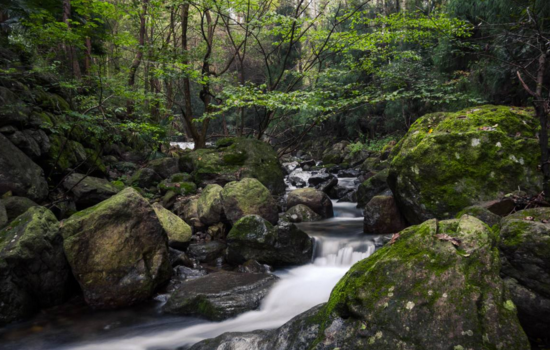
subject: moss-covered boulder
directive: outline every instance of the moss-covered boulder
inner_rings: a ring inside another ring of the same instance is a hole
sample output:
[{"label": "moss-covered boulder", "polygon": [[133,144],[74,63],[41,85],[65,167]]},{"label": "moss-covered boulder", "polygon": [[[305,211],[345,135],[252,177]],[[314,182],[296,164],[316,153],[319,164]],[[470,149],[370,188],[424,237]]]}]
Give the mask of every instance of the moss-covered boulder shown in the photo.
[{"label": "moss-covered boulder", "polygon": [[319,221],[323,218],[316,213],[309,207],[303,204],[298,204],[288,209],[284,216],[287,220],[294,223]]},{"label": "moss-covered boulder", "polygon": [[48,194],[48,185],[45,178],[43,169],[36,164],[20,150],[16,147],[4,136],[0,132],[0,196],[9,191],[18,196],[24,196],[36,201],[40,201],[46,198]]},{"label": "moss-covered boulder", "polygon": [[324,165],[330,164],[334,164],[336,165],[342,163],[347,154],[349,153],[347,149],[350,143],[346,141],[342,141],[334,144],[324,151],[322,159]]},{"label": "moss-covered boulder", "polygon": [[496,226],[500,225],[501,217],[495,214],[485,207],[478,205],[474,205],[476,206],[471,206],[464,209],[458,213],[456,217],[459,218],[465,215],[469,215],[473,216],[477,218],[486,224],[490,227]]},{"label": "moss-covered boulder", "polygon": [[274,266],[295,265],[307,263],[311,261],[313,249],[313,240],[304,232],[297,228],[294,224],[283,221],[277,226],[273,226],[268,221],[257,215],[248,215],[237,221],[230,231],[227,237],[227,260],[235,264],[241,264],[251,259],[257,260],[258,262]]},{"label": "moss-covered boulder", "polygon": [[550,329],[550,273],[550,208],[538,208],[519,211],[502,219],[500,234],[501,241],[499,245],[503,258],[502,274],[511,279],[515,280],[512,292],[514,302],[518,305],[519,317],[526,332],[535,338],[544,338],[548,336],[548,329]]},{"label": "moss-covered boulder", "polygon": [[217,259],[222,257],[225,249],[226,248],[226,244],[220,241],[210,241],[206,242],[191,244],[188,249],[187,252],[190,257],[195,259],[200,262],[211,262]]},{"label": "moss-covered boulder", "polygon": [[197,194],[196,196],[192,196],[184,199],[182,202],[176,203],[179,206],[176,212],[179,216],[183,218],[186,223],[187,223],[196,230],[202,230],[205,226],[199,218],[198,211],[198,198]]},{"label": "moss-covered boulder", "polygon": [[537,192],[541,190],[542,179],[541,174],[537,167],[540,161],[540,151],[536,135],[540,124],[533,114],[532,110],[515,108],[504,106],[484,106],[453,113],[437,113],[424,116],[414,123],[407,134],[394,148],[388,182],[407,220],[415,224],[431,218],[451,218],[461,210],[478,202],[493,200],[520,188],[528,192]]},{"label": "moss-covered boulder", "polygon": [[42,308],[50,307],[64,302],[70,295],[70,269],[63,252],[62,238],[59,232],[59,223],[51,211],[43,207],[32,207],[25,213],[18,217],[7,227],[0,231],[0,325],[28,317]]},{"label": "moss-covered boulder", "polygon": [[198,200],[197,205],[197,210],[199,218],[201,222],[208,226],[213,225],[218,223],[222,221],[223,215],[223,208],[222,197],[221,193],[224,189],[220,186],[215,184],[211,184],[206,186],[202,192]]},{"label": "moss-covered boulder", "polygon": [[287,207],[290,208],[300,204],[306,205],[308,207],[323,218],[330,218],[334,216],[332,202],[328,196],[323,192],[319,190],[312,188],[303,188],[294,190],[288,194],[287,201]]},{"label": "moss-covered boulder", "polygon": [[262,301],[278,278],[270,274],[252,274],[223,271],[211,274],[182,283],[169,297],[168,301],[163,307],[163,311],[172,314],[195,316],[214,321],[218,321],[233,317],[245,312],[257,309]]},{"label": "moss-covered boulder", "polygon": [[386,234],[399,232],[407,227],[405,220],[399,210],[393,196],[374,196],[366,206],[364,212],[364,219],[363,232],[370,234]]},{"label": "moss-covered boulder", "polygon": [[360,184],[357,191],[357,203],[359,208],[364,208],[369,201],[376,196],[380,195],[389,190],[387,179],[389,172],[388,168],[375,174]]},{"label": "moss-covered boulder", "polygon": [[165,194],[170,191],[178,195],[188,195],[195,194],[197,189],[195,183],[191,182],[184,181],[180,182],[173,182],[169,179],[159,182],[158,188],[161,194]]},{"label": "moss-covered boulder", "polygon": [[148,162],[147,167],[151,169],[161,176],[162,179],[166,179],[171,177],[171,176],[180,172],[179,165],[179,158],[166,157],[152,160]]},{"label": "moss-covered boulder", "polygon": [[166,209],[158,203],[156,203],[152,206],[158,218],[168,237],[168,245],[173,248],[183,250],[187,247],[191,239],[192,233],[192,229],[186,222],[170,211]]},{"label": "moss-covered boulder", "polygon": [[0,201],[4,206],[6,210],[8,221],[12,221],[12,220],[26,212],[29,208],[34,207],[39,205],[30,199],[25,197],[15,196],[8,196],[8,197],[0,199]]},{"label": "moss-covered boulder", "polygon": [[87,303],[94,308],[117,308],[137,303],[151,296],[156,287],[168,280],[171,274],[166,234],[151,205],[132,188],[127,188],[107,200],[73,215],[63,223],[62,232],[64,240],[64,249],[73,273],[80,285]]},{"label": "moss-covered boulder", "polygon": [[227,183],[245,178],[257,178],[273,194],[281,194],[285,192],[284,176],[275,151],[268,144],[258,140],[252,139],[236,138],[234,139],[229,139],[222,143],[215,149],[205,149],[197,150],[185,155],[191,158],[194,170],[193,174],[196,183],[200,186],[204,186],[208,184],[217,184],[223,186]]},{"label": "moss-covered boulder", "polygon": [[241,218],[247,215],[258,215],[273,224],[278,221],[278,211],[277,204],[270,192],[261,182],[253,178],[244,178],[244,179],[226,184],[221,193],[223,208],[226,217],[231,223],[235,223]]},{"label": "moss-covered boulder", "polygon": [[97,204],[109,198],[119,192],[118,188],[107,180],[78,173],[73,173],[65,178],[62,185],[66,192],[71,195],[78,209],[81,210]]},{"label": "moss-covered boulder", "polygon": [[156,186],[162,179],[160,175],[156,173],[153,169],[147,168],[143,168],[136,171],[132,176],[129,181],[131,186],[135,186],[141,188],[150,188]]}]

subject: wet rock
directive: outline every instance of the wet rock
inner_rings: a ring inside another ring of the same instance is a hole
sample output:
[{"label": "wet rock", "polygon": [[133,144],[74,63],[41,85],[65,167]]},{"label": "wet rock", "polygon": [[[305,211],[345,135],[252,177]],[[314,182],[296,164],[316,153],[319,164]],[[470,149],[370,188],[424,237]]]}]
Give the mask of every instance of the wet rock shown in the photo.
[{"label": "wet rock", "polygon": [[195,259],[200,262],[211,262],[222,256],[227,245],[222,242],[218,241],[209,241],[211,242],[197,243],[189,245],[187,252],[190,257]]},{"label": "wet rock", "polygon": [[336,186],[337,186],[339,181],[338,178],[337,178],[333,176],[328,181],[318,184],[320,185],[315,186],[315,188],[325,193],[329,194],[332,189]]},{"label": "wet rock", "polygon": [[23,319],[30,316],[41,308],[50,307],[64,302],[70,295],[71,272],[63,253],[62,238],[59,232],[59,223],[51,211],[43,207],[33,207],[13,221],[9,226],[0,231],[0,325]]},{"label": "wet rock", "polygon": [[169,249],[169,256],[170,262],[172,267],[178,266],[194,267],[193,261],[192,259],[188,257],[186,253],[176,249],[170,248]]},{"label": "wet rock", "polygon": [[539,147],[536,137],[539,121],[531,110],[504,106],[482,106],[453,113],[438,113],[427,115],[417,120],[394,150],[388,182],[403,213],[409,222],[418,223],[430,218],[442,219],[454,216],[464,208],[481,202],[496,199],[519,188],[531,193],[540,193],[542,186],[542,173],[537,169],[540,162]]},{"label": "wet rock", "polygon": [[334,178],[334,175],[324,172],[319,172],[309,177],[308,182],[309,185],[316,186],[329,181],[333,178]]},{"label": "wet rock", "polygon": [[221,193],[224,213],[229,222],[235,223],[244,216],[249,215],[258,215],[272,223],[276,223],[278,219],[278,213],[277,204],[267,188],[258,180],[251,178],[246,178],[238,182],[231,182],[226,185]]},{"label": "wet rock", "polygon": [[364,221],[363,232],[371,234],[381,234],[396,233],[406,228],[406,223],[398,208],[393,196],[374,196],[364,209]]},{"label": "wet rock", "polygon": [[244,263],[238,267],[238,272],[245,273],[269,273],[271,268],[267,265],[261,264],[255,260],[249,260]]},{"label": "wet rock", "polygon": [[[550,207],[523,210],[508,216],[502,220],[500,234],[501,239],[499,245],[503,259],[502,274],[517,281],[517,286],[512,290],[523,327],[527,334],[536,337],[547,337],[550,326],[550,318],[544,318],[543,315],[548,313],[550,304],[550,223]],[[538,310],[536,305],[541,306]]]},{"label": "wet rock", "polygon": [[310,208],[303,204],[299,204],[294,206],[287,210],[284,216],[289,221],[293,223],[307,222],[318,221],[322,219],[322,217],[316,213]]},{"label": "wet rock", "polygon": [[0,133],[0,196],[10,190],[14,195],[27,197],[35,201],[39,201],[45,198],[48,194],[48,185],[44,176],[43,170],[26,155],[16,147],[4,136]]},{"label": "wet rock", "polygon": [[191,239],[192,233],[191,227],[183,220],[173,213],[163,207],[159,203],[155,203],[152,207],[168,237],[168,245],[173,248],[183,250],[187,248]]},{"label": "wet rock", "polygon": [[298,189],[293,191],[289,193],[287,200],[287,206],[290,208],[294,206],[299,204],[303,204],[307,206],[323,218],[329,218],[334,216],[333,211],[333,206],[331,201],[329,197],[323,192],[316,189],[310,188],[306,188],[304,189]]},{"label": "wet rock", "polygon": [[127,188],[111,198],[76,214],[65,220],[61,231],[64,239],[64,250],[75,277],[79,283],[87,303],[92,307],[106,309],[122,307],[134,304],[149,298],[157,287],[169,279],[171,272],[166,234],[150,204],[132,188]]},{"label": "wet rock", "polygon": [[178,280],[178,281],[182,281],[194,279],[202,277],[207,275],[207,272],[205,270],[195,269],[189,267],[183,266],[176,266],[174,269],[174,278]]},{"label": "wet rock", "polygon": [[295,170],[300,166],[299,163],[294,161],[294,162],[283,163],[282,165],[284,170],[286,174],[290,174],[291,173]]},{"label": "wet rock", "polygon": [[218,321],[233,317],[245,312],[257,309],[261,301],[267,294],[270,288],[277,280],[276,276],[268,274],[253,274],[230,272],[223,271],[184,282],[172,293],[163,308],[164,312],[175,314],[203,317],[209,320]]},{"label": "wet rock", "polygon": [[25,197],[13,196],[8,196],[8,197],[0,199],[0,202],[4,205],[7,215],[9,221],[13,220],[24,213],[30,208],[35,206],[39,206],[38,204],[31,200]]},{"label": "wet rock", "polygon": [[109,198],[120,191],[112,184],[106,180],[90,176],[87,176],[83,174],[74,173],[65,178],[62,185],[65,190],[70,194],[76,204],[77,208],[81,210],[97,204]]},{"label": "wet rock", "polygon": [[346,170],[342,170],[338,171],[338,177],[350,177],[354,178],[360,176],[362,172],[356,169],[344,169]]},{"label": "wet rock", "polygon": [[313,240],[304,232],[299,229],[292,223],[281,221],[279,225],[275,226],[259,216],[255,215],[250,215],[244,217],[237,222],[230,231],[227,237],[227,260],[232,263],[237,264],[241,264],[248,260],[253,259],[261,263],[274,266],[295,265],[307,263],[311,261],[313,248]]},{"label": "wet rock", "polygon": [[387,183],[387,179],[389,170],[385,170],[380,172],[369,178],[365,181],[358,187],[357,194],[357,200],[359,208],[363,208],[374,196],[379,195],[388,190],[389,190],[389,186]]},{"label": "wet rock", "polygon": [[199,218],[199,220],[207,226],[216,224],[222,221],[224,210],[223,212],[222,193],[223,189],[221,186],[214,184],[205,187],[200,196],[197,203],[197,211]]}]

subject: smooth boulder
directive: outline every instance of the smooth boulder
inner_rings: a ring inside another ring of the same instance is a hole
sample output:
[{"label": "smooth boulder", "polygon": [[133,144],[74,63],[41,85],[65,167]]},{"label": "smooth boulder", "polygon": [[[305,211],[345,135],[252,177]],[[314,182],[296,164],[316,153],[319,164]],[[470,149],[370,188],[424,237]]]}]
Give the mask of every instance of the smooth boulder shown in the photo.
[{"label": "smooth boulder", "polygon": [[287,220],[293,223],[308,222],[318,221],[322,219],[322,217],[316,213],[309,207],[303,204],[298,204],[288,209],[284,216]]},{"label": "smooth boulder", "polygon": [[287,199],[287,207],[291,208],[297,205],[302,204],[312,209],[312,210],[323,218],[330,218],[334,216],[332,202],[328,196],[323,192],[319,190],[312,188],[305,188],[301,189],[297,189],[289,193]]},{"label": "smooth boulder", "polygon": [[64,302],[70,295],[71,271],[64,255],[62,238],[59,232],[59,223],[51,211],[43,207],[32,207],[25,213],[13,220],[9,225],[0,231],[0,325],[23,319],[30,316],[42,308],[50,307]]},{"label": "smooth boulder", "polygon": [[281,221],[278,226],[274,226],[268,221],[257,215],[250,215],[244,217],[234,224],[227,236],[227,260],[235,264],[241,264],[249,260],[253,259],[263,264],[279,266],[305,264],[311,261],[313,250],[313,240],[304,232],[299,229],[292,223]]},{"label": "smooth boulder", "polygon": [[78,209],[81,210],[97,204],[109,198],[119,192],[117,188],[107,180],[78,173],[73,173],[65,178],[62,185],[65,190],[71,195]]},{"label": "smooth boulder", "polygon": [[122,307],[134,304],[149,298],[157,287],[169,279],[172,272],[168,253],[167,236],[151,205],[138,192],[131,188],[127,188],[112,197],[94,206],[74,214],[63,223],[62,232],[64,240],[64,250],[75,277],[79,283],[87,303],[94,308],[108,309]]},{"label": "smooth boulder", "polygon": [[489,106],[466,109],[455,113],[437,113],[427,115],[417,120],[411,127],[406,135],[394,148],[388,180],[391,189],[403,213],[408,221],[414,224],[433,218],[444,219],[453,217],[462,209],[477,203],[496,199],[519,188],[529,193],[540,193],[542,186],[542,175],[538,168],[540,161],[540,148],[536,137],[540,124],[532,110],[503,106]]},{"label": "smooth boulder", "polygon": [[178,286],[176,290],[171,293],[167,302],[163,307],[164,312],[181,315],[196,316],[214,321],[219,321],[236,316],[245,312],[257,309],[263,299],[269,291],[271,286],[279,279],[275,276],[270,274],[256,274],[222,271],[187,281]]},{"label": "smooth boulder", "polygon": [[158,203],[152,205],[157,217],[166,233],[168,238],[168,245],[173,248],[182,250],[187,247],[191,239],[192,233],[192,229],[186,222],[170,211],[166,209]]},{"label": "smooth boulder", "polygon": [[366,206],[364,212],[364,221],[363,232],[371,234],[386,234],[399,232],[407,227],[405,220],[401,214],[393,197],[394,196],[374,196]]},{"label": "smooth boulder", "polygon": [[278,212],[277,203],[267,188],[259,181],[253,178],[245,178],[240,181],[231,182],[225,185],[221,194],[223,206],[223,210],[228,221],[233,224],[246,215],[259,215],[274,225],[278,220]]},{"label": "smooth boulder", "polygon": [[390,170],[386,169],[375,174],[360,184],[357,191],[357,203],[359,208],[364,208],[369,201],[376,196],[381,194],[389,190],[389,187],[387,183],[387,179],[389,171]]},{"label": "smooth boulder", "polygon": [[212,184],[206,186],[203,190],[201,194],[198,199],[197,206],[197,213],[201,222],[208,226],[216,224],[222,221],[223,216],[223,212],[222,193],[223,189],[220,185]]},{"label": "smooth boulder", "polygon": [[29,208],[34,207],[39,205],[30,199],[25,197],[15,196],[8,196],[8,197],[0,199],[0,201],[5,207],[9,222],[26,212]]}]

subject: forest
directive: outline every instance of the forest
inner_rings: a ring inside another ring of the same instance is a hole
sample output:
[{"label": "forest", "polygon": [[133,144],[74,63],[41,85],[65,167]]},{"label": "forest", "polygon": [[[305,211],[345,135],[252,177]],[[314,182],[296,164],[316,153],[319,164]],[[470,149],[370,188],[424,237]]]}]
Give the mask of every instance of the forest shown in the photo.
[{"label": "forest", "polygon": [[0,349],[263,350],[385,350],[550,349],[550,154],[548,129],[550,113],[550,0],[0,0]]}]

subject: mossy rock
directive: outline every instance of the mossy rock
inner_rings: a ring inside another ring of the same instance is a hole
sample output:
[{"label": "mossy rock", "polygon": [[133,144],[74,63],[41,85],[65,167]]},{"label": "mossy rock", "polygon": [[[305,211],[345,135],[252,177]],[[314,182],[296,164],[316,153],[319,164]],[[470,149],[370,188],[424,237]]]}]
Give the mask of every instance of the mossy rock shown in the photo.
[{"label": "mossy rock", "polygon": [[26,212],[29,208],[34,207],[39,205],[30,199],[25,197],[15,196],[6,196],[8,197],[0,199],[0,201],[5,207],[8,218],[8,221],[12,221],[12,220]]},{"label": "mossy rock", "polygon": [[109,198],[119,192],[119,189],[112,184],[107,180],[82,174],[74,173],[65,178],[62,184],[63,188],[71,195],[76,204],[78,209],[83,209],[97,204]]},{"label": "mossy rock", "polygon": [[157,185],[162,179],[160,175],[156,173],[153,169],[147,168],[143,168],[136,171],[132,176],[129,181],[132,186],[136,186],[142,188],[150,188]]},{"label": "mossy rock", "polygon": [[169,179],[171,176],[180,172],[179,165],[179,158],[166,157],[164,158],[160,158],[152,160],[148,162],[147,167],[153,170],[160,175],[162,179]]},{"label": "mossy rock", "polygon": [[216,224],[222,221],[223,217],[223,213],[222,193],[223,189],[220,185],[212,184],[206,186],[202,192],[198,200],[197,205],[197,210],[199,218],[201,222],[208,226]]},{"label": "mossy rock", "polygon": [[337,164],[335,165],[341,164],[344,159],[349,152],[348,150],[349,142],[343,141],[332,145],[324,152],[322,158],[323,164]]},{"label": "mossy rock", "polygon": [[92,307],[106,309],[123,307],[138,303],[150,297],[157,287],[169,279],[172,272],[169,259],[166,233],[148,201],[131,188],[127,188],[114,196],[94,206],[74,214],[69,219],[65,220],[61,229],[65,254],[75,277],[81,288],[86,302]]},{"label": "mossy rock", "polygon": [[156,203],[152,206],[159,220],[167,235],[169,246],[176,249],[183,250],[187,247],[191,239],[192,233],[191,227],[175,214],[168,210],[158,203]]},{"label": "mossy rock", "polygon": [[253,178],[245,178],[240,181],[228,183],[223,189],[221,196],[225,215],[229,222],[234,223],[244,216],[249,215],[258,215],[262,217],[273,224],[277,222],[278,218],[278,208],[275,200],[268,189],[259,181]]},{"label": "mossy rock", "polygon": [[171,191],[178,195],[188,195],[195,194],[197,190],[197,186],[192,182],[172,182],[168,179],[159,183],[158,188],[162,195],[170,191]]},{"label": "mossy rock", "polygon": [[497,199],[519,187],[524,191],[537,193],[541,190],[542,176],[537,167],[540,159],[540,151],[536,134],[540,126],[532,110],[490,105],[468,109],[454,113],[437,113],[424,116],[414,123],[407,134],[394,148],[388,182],[407,220],[412,223],[418,223],[431,218],[452,218],[461,210],[476,203]]},{"label": "mossy rock", "polygon": [[200,186],[204,186],[208,184],[217,184],[223,186],[232,181],[237,181],[244,178],[256,178],[274,194],[281,194],[285,192],[284,176],[278,160],[277,155],[270,145],[256,139],[235,138],[230,142],[226,142],[218,148],[214,149],[202,149],[189,153],[193,163],[193,175],[196,183]]},{"label": "mossy rock", "polygon": [[318,221],[322,219],[322,217],[316,213],[310,208],[306,205],[302,204],[298,204],[288,209],[284,216],[289,222],[297,223],[304,222],[309,222]]},{"label": "mossy rock", "polygon": [[325,193],[319,190],[312,188],[303,188],[294,190],[288,194],[287,201],[287,206],[290,208],[300,204],[306,205],[308,207],[323,218],[330,218],[334,216],[332,201],[330,199]]},{"label": "mossy rock", "polygon": [[3,204],[1,200],[0,201],[0,228],[4,227],[4,225],[8,223],[8,216],[5,205]]},{"label": "mossy rock", "polygon": [[459,212],[456,216],[458,219],[464,215],[469,215],[473,216],[477,218],[486,224],[490,227],[495,227],[493,226],[499,227],[501,221],[501,217],[493,213],[486,208],[482,206],[477,205],[475,206],[471,206],[466,208]]},{"label": "mossy rock", "polygon": [[373,176],[369,178],[359,185],[357,192],[357,197],[358,207],[361,208],[365,207],[368,202],[375,196],[379,195],[390,189],[387,180],[389,172],[390,170],[386,169],[377,173]]},{"label": "mossy rock", "polygon": [[59,223],[51,211],[44,207],[31,207],[23,214],[14,219],[7,227],[0,231],[0,325],[23,319],[30,316],[41,308],[51,307],[66,301],[70,294],[70,270],[64,255],[61,236],[59,232]]}]

